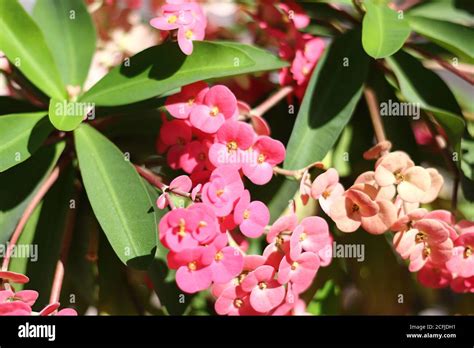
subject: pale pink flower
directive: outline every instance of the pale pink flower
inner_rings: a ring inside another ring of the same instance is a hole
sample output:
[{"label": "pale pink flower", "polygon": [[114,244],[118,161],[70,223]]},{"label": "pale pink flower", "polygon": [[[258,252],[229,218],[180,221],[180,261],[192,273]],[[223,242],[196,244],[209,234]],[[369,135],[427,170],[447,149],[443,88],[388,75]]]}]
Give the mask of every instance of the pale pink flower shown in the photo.
[{"label": "pale pink flower", "polygon": [[474,276],[474,233],[464,233],[457,238],[454,242],[453,254],[451,258],[446,262],[446,267],[455,277],[458,276],[465,278],[468,278]]},{"label": "pale pink flower", "polygon": [[278,282],[281,284],[292,283],[292,289],[294,293],[299,294],[307,290],[312,283],[314,278],[315,277],[320,265],[320,260],[317,254],[310,252],[304,252],[299,254],[297,258],[293,258],[287,255],[281,260],[278,271]]},{"label": "pale pink flower", "polygon": [[321,207],[325,213],[329,215],[330,213],[331,206],[336,199],[344,194],[344,188],[339,182],[339,176],[337,172],[334,168],[329,168],[327,171],[317,176],[313,182],[311,186],[311,195],[313,199],[317,199]]}]

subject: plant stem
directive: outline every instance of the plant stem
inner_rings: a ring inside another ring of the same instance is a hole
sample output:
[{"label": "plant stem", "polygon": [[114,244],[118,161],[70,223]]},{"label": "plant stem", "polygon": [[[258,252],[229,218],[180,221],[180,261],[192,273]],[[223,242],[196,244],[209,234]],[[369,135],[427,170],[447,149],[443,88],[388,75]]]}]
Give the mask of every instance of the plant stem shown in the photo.
[{"label": "plant stem", "polygon": [[[134,164],[134,166],[139,174],[152,185],[156,187],[162,191],[163,192],[167,190],[168,186],[162,183],[161,179],[148,169]],[[177,189],[169,190],[171,192],[172,192],[177,195],[184,197],[191,198],[191,193],[185,192],[181,190]]]},{"label": "plant stem", "polygon": [[407,44],[407,47],[411,48],[419,53],[425,57],[434,61],[440,66],[451,72],[467,82],[472,85],[474,85],[474,78],[458,69],[456,69],[453,65],[442,59],[419,47],[412,44]]},{"label": "plant stem", "polygon": [[293,91],[293,87],[289,86],[282,87],[279,91],[272,95],[262,103],[253,109],[251,110],[250,114],[254,116],[261,116],[285,97]]},{"label": "plant stem", "polygon": [[273,168],[274,173],[286,176],[293,177],[298,180],[301,179],[301,178],[305,171],[310,169],[311,168],[315,167],[320,169],[324,169],[324,164],[321,162],[315,162],[303,168],[295,170],[291,170],[285,169],[282,168],[277,166]]},{"label": "plant stem", "polygon": [[27,206],[16,227],[11,237],[2,265],[2,271],[7,271],[10,262],[11,254],[25,226],[35,209],[46,194],[58,178],[61,172],[64,168],[70,161],[62,161],[54,168],[48,177],[41,185],[38,191]]},{"label": "plant stem", "polygon": [[377,141],[379,143],[386,140],[384,128],[381,118],[379,110],[379,106],[376,95],[374,91],[371,87],[366,87],[364,90],[364,95],[369,109],[370,115],[374,130]]},{"label": "plant stem", "polygon": [[[57,262],[54,276],[50,295],[50,299],[49,303],[51,304],[59,302],[60,296],[61,291],[64,278],[65,268],[68,256],[76,220],[77,213],[77,203],[75,209],[69,209],[68,213],[67,213],[65,230],[62,241],[61,246],[60,256]],[[76,201],[78,196],[76,193],[75,197]]]}]

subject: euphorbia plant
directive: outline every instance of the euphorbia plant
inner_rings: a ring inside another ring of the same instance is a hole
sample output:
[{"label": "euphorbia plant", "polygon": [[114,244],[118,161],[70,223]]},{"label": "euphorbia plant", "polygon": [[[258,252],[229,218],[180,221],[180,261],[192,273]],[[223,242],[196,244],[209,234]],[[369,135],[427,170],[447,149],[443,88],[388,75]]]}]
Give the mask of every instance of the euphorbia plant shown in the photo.
[{"label": "euphorbia plant", "polygon": [[[450,288],[457,293],[474,292],[474,232],[472,198],[472,104],[462,96],[472,91],[473,30],[474,16],[450,2],[320,1],[267,1],[226,3],[184,0],[151,1],[147,16],[140,1],[37,0],[30,15],[16,0],[0,0],[0,69],[5,79],[0,120],[0,239],[6,245],[1,274],[0,314],[75,314],[74,310],[57,311],[60,302],[84,314],[88,307],[97,308],[99,313],[261,315],[320,314],[329,302],[340,303],[344,278],[351,280],[347,268],[357,269],[336,252],[338,246],[352,243],[395,251],[384,255],[371,252],[369,267],[377,268],[382,260],[412,287],[407,268],[427,288]],[[13,254],[23,245],[38,248],[38,260]],[[380,307],[376,313],[399,313],[404,311]],[[443,12],[449,9],[461,17],[448,19]],[[378,237],[374,247],[368,234]]]}]

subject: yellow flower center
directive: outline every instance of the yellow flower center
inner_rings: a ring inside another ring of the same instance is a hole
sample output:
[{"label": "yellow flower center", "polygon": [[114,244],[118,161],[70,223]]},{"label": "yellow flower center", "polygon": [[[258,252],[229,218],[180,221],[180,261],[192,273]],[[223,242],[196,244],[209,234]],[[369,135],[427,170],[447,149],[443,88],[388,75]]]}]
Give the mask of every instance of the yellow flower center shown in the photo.
[{"label": "yellow flower center", "polygon": [[215,261],[219,261],[223,259],[224,256],[222,252],[220,250],[217,254],[216,252],[215,259],[214,257]]},{"label": "yellow flower center", "polygon": [[179,222],[179,227],[178,236],[182,237],[186,236],[186,230],[185,232],[186,225],[185,221],[182,217]]},{"label": "yellow flower center", "polygon": [[211,108],[210,115],[212,116],[216,116],[219,112],[219,108],[216,106],[215,106]]},{"label": "yellow flower center", "polygon": [[291,266],[291,270],[297,270],[295,269],[299,266],[298,262],[294,261],[296,262],[293,262]]},{"label": "yellow flower center", "polygon": [[198,225],[198,227],[203,228],[201,227],[206,227],[207,225],[208,224],[204,221],[200,221]]},{"label": "yellow flower center", "polygon": [[195,99],[193,98],[188,99],[188,102],[187,102],[189,106],[193,105],[195,101]]},{"label": "yellow flower center", "polygon": [[243,213],[243,218],[245,219],[249,219],[250,215],[250,211],[246,209]]},{"label": "yellow flower center", "polygon": [[233,302],[233,303],[236,308],[240,308],[243,304],[244,303],[243,300],[239,299],[241,298],[236,298]]},{"label": "yellow flower center", "polygon": [[431,249],[427,246],[425,246],[423,250],[423,257],[425,258],[429,257],[431,253]]},{"label": "yellow flower center", "polygon": [[403,181],[405,180],[405,179],[404,175],[400,172],[396,172],[395,175],[396,183],[399,184]]},{"label": "yellow flower center", "polygon": [[237,150],[238,146],[236,141],[231,141],[229,142],[228,142],[226,146],[228,151],[228,152],[235,151]]},{"label": "yellow flower center", "polygon": [[169,24],[172,24],[176,22],[178,18],[176,15],[173,15],[169,16],[167,20]]},{"label": "yellow flower center", "polygon": [[259,290],[260,289],[262,290],[267,288],[267,284],[265,282],[262,282],[258,283]]},{"label": "yellow flower center", "polygon": [[187,30],[185,33],[185,35],[186,39],[190,40],[192,39],[194,35],[192,31],[193,30]]},{"label": "yellow flower center", "polygon": [[360,209],[358,205],[357,204],[353,204],[352,208],[352,212],[358,212]]},{"label": "yellow flower center", "polygon": [[257,161],[258,163],[262,163],[264,162],[266,158],[264,154],[259,154],[258,159],[257,157]]},{"label": "yellow flower center", "polygon": [[188,264],[187,266],[190,271],[195,271],[197,268],[196,262],[194,261],[189,263]]},{"label": "yellow flower center", "polygon": [[330,195],[330,192],[326,190],[326,192],[325,190],[322,194],[323,198],[327,199]]},{"label": "yellow flower center", "polygon": [[307,237],[307,234],[304,232],[300,234],[299,239],[300,241],[304,241]]},{"label": "yellow flower center", "polygon": [[473,256],[473,249],[469,246],[467,246],[464,251],[464,258],[467,258],[471,256],[472,254]]},{"label": "yellow flower center", "polygon": [[422,233],[424,232],[419,232],[415,237],[415,241],[416,243],[420,243],[425,242],[427,238],[426,234]]},{"label": "yellow flower center", "polygon": [[219,189],[218,191],[217,189],[216,195],[219,197],[223,195],[224,194],[224,190],[223,189]]}]

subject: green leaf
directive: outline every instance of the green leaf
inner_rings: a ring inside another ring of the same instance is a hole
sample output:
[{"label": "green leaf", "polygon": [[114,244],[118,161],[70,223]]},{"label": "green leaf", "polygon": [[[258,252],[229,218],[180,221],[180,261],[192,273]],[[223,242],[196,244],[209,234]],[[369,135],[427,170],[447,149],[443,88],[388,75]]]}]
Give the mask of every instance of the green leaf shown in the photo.
[{"label": "green leaf", "polygon": [[335,143],[338,137],[348,122],[361,96],[368,69],[368,59],[360,44],[360,31],[351,31],[337,38],[331,45],[318,64],[312,75],[296,120],[287,148],[287,152],[284,167],[290,169],[300,169],[313,162],[322,160]]},{"label": "green leaf", "polygon": [[189,56],[183,55],[176,43],[168,43],[146,49],[112,70],[83,96],[80,101],[92,102],[101,106],[107,106],[122,105],[136,102],[163,95],[180,87],[200,80],[204,80],[253,72],[271,70],[281,68],[286,64],[264,50],[238,43],[208,42],[195,42],[193,54]]},{"label": "green leaf", "polygon": [[45,42],[44,36],[37,25],[18,2],[17,0],[0,0],[0,48],[14,65],[32,82],[41,90],[49,96],[63,99],[66,95],[60,76],[51,53]]},{"label": "green leaf", "polygon": [[71,131],[77,128],[82,121],[86,116],[89,111],[94,107],[86,103],[72,102],[65,100],[60,100],[52,98],[49,105],[49,119],[52,125],[57,129],[63,131]]},{"label": "green leaf", "polygon": [[466,25],[474,25],[474,16],[468,12],[470,6],[472,11],[472,0],[439,0],[439,1],[423,2],[418,5],[413,7],[407,11],[410,16],[414,15],[429,18],[448,21]]},{"label": "green leaf", "polygon": [[157,242],[156,227],[152,209],[153,205],[141,180],[135,169],[120,150],[104,136],[90,126],[83,124],[74,133],[78,158],[84,184],[88,197],[94,212],[111,245],[123,263],[136,268],[146,269],[154,256]]},{"label": "green leaf", "polygon": [[420,107],[432,113],[436,119],[445,130],[452,145],[455,151],[460,155],[460,142],[465,126],[461,111],[453,94],[448,87],[440,77],[430,70],[425,68],[422,63],[408,53],[402,51],[391,57],[386,60],[392,69],[398,81],[402,95],[411,103],[418,103]]},{"label": "green leaf", "polygon": [[462,58],[466,58],[470,61],[474,60],[474,29],[469,27],[449,22],[415,16],[409,16],[408,19],[411,28],[418,33],[424,36],[458,56]]},{"label": "green leaf", "polygon": [[13,231],[27,205],[39,189],[42,183],[51,172],[58,159],[65,147],[65,142],[60,142],[55,144],[40,148],[33,157],[7,171],[0,174],[0,244],[5,242]]},{"label": "green leaf", "polygon": [[47,45],[54,54],[54,58],[63,81],[65,85],[82,85],[87,76],[96,45],[96,35],[94,26],[84,1],[70,0],[37,0],[33,12],[33,17],[41,28],[45,37]]},{"label": "green leaf", "polygon": [[27,246],[34,251],[29,257],[18,257],[12,258],[11,269],[15,271],[26,271],[25,274],[30,278],[30,282],[25,284],[24,288],[38,291],[40,295],[33,308],[38,311],[45,307],[49,302],[50,292],[54,277],[57,261],[59,260],[63,236],[66,226],[66,216],[70,210],[69,203],[73,193],[74,168],[70,165],[61,175],[57,181],[46,195],[41,203],[36,208],[32,218],[27,224],[26,230],[22,233],[17,245],[22,248]]},{"label": "green leaf", "polygon": [[51,125],[46,120],[44,111],[35,113],[15,114],[5,115],[0,117],[0,173],[28,159],[38,148],[41,145],[52,130]]},{"label": "green leaf", "polygon": [[363,2],[366,10],[362,25],[362,43],[365,51],[371,56],[376,59],[383,58],[392,55],[400,49],[410,34],[410,28],[404,16],[400,17],[398,13],[390,9],[387,5],[375,3],[373,0]]},{"label": "green leaf", "polygon": [[341,290],[331,279],[325,282],[323,287],[318,290],[311,301],[308,305],[307,311],[312,314],[317,315],[335,315],[340,314]]}]

